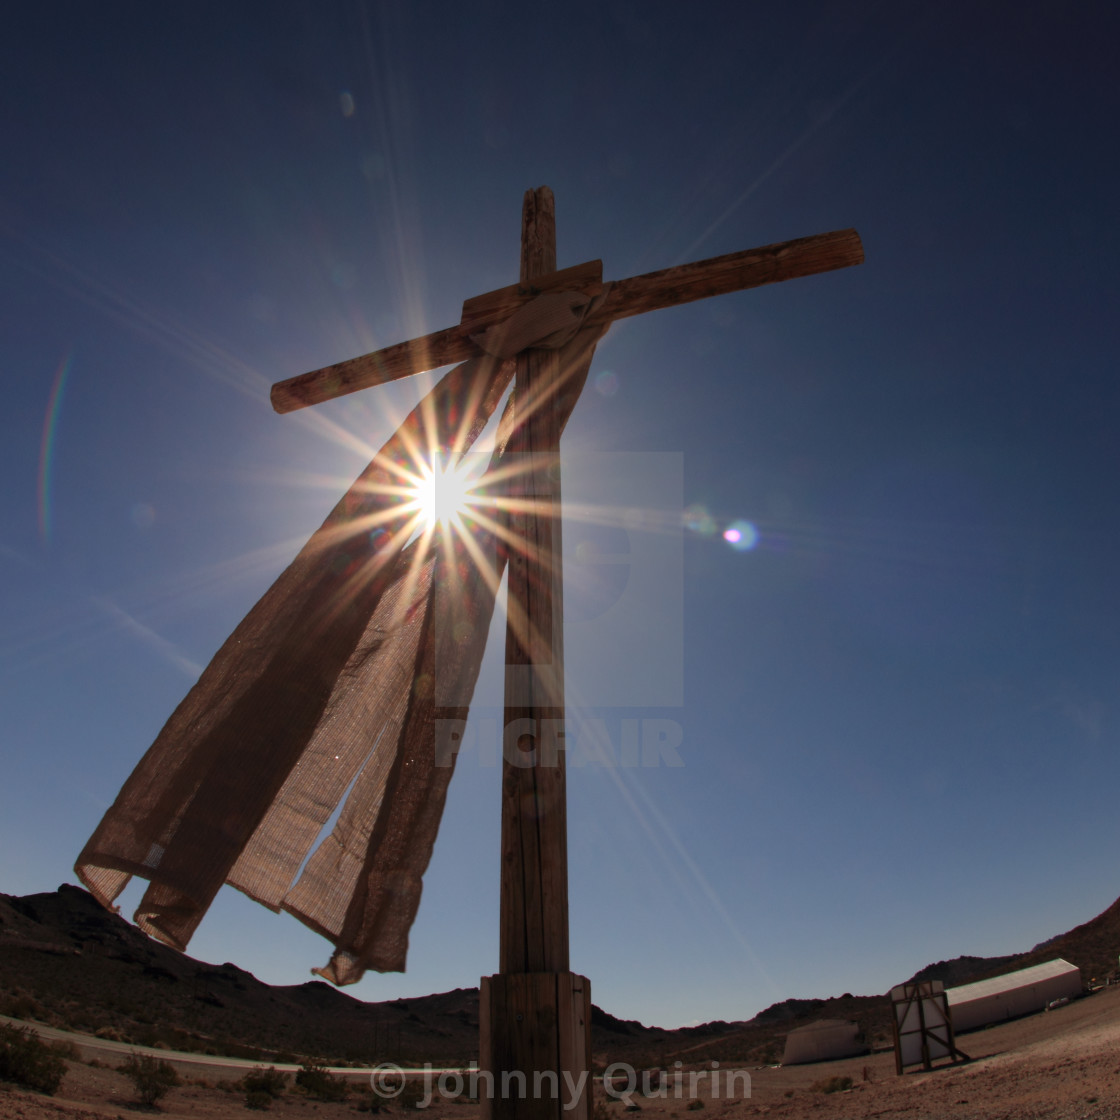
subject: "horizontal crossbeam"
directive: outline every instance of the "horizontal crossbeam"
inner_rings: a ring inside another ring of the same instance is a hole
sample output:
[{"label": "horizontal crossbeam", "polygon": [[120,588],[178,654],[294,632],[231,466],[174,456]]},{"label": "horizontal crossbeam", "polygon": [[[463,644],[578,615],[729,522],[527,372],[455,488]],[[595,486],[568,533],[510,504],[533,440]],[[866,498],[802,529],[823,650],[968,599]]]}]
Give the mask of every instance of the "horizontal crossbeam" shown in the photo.
[{"label": "horizontal crossbeam", "polygon": [[[577,290],[593,296],[601,289],[601,262],[591,262],[535,279],[531,289],[515,285],[465,301],[460,325],[278,382],[271,389],[271,400],[276,413],[286,413],[373,386],[474,357],[481,352],[469,337],[500,321],[542,291]],[[587,325],[603,325],[611,321],[704,298],[861,264],[864,258],[860,237],[852,228],[769,245],[657,271],[614,282],[603,301],[588,320]]]}]

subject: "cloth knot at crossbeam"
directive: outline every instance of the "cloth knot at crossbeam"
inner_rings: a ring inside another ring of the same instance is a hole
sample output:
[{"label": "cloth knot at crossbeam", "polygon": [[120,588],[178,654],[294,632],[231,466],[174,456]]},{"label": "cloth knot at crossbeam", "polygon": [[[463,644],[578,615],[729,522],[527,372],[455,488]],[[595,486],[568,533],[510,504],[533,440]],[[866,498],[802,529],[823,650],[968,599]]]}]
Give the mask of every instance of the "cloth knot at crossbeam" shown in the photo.
[{"label": "cloth knot at crossbeam", "polygon": [[608,286],[595,298],[577,291],[553,292],[543,293],[521,307],[503,322],[470,337],[472,342],[486,353],[504,360],[530,348],[559,349],[572,340],[585,323],[589,315],[603,303]]}]

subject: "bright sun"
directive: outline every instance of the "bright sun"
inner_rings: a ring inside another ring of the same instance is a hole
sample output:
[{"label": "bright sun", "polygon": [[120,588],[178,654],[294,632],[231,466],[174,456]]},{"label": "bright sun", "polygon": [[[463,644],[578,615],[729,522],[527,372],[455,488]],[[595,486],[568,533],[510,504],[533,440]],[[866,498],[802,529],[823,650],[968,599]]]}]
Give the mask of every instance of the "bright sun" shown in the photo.
[{"label": "bright sun", "polygon": [[463,516],[478,499],[475,490],[477,480],[466,464],[437,461],[431,466],[421,467],[421,477],[414,487],[414,498],[420,519],[427,530],[440,525],[461,528]]}]

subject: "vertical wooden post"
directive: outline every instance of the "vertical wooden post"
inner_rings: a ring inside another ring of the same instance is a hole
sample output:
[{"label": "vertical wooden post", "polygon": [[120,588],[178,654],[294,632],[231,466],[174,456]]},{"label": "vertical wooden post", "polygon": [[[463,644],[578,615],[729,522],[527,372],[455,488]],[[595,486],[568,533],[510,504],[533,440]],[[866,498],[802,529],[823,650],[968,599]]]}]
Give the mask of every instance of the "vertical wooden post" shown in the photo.
[{"label": "vertical wooden post", "polygon": [[[514,472],[510,484],[506,670],[503,751],[499,976],[483,979],[480,1021],[482,1067],[494,1076],[493,1099],[481,1101],[483,1118],[586,1118],[590,985],[569,972],[561,550],[560,421],[556,406],[560,362],[554,351],[530,350],[518,356],[515,386],[515,427],[506,448]],[[526,192],[522,217],[521,285],[556,269],[554,199],[549,187]]]},{"label": "vertical wooden post", "polygon": [[[559,366],[556,351],[532,350],[518,355],[515,385],[516,426],[506,447],[513,468],[509,494],[511,502],[508,580],[503,782],[501,898],[499,970],[504,973],[563,972],[569,967],[565,774],[563,752],[555,749],[564,714],[559,436],[555,395]],[[529,287],[535,277],[556,270],[554,201],[550,189],[526,192],[522,224],[521,283]]]}]

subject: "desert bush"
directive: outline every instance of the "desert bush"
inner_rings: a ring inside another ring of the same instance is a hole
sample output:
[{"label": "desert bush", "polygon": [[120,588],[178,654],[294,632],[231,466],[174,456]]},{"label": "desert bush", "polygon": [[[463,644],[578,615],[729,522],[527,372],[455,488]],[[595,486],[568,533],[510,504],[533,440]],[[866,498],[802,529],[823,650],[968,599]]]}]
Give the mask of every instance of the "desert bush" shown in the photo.
[{"label": "desert bush", "polygon": [[403,1110],[416,1110],[427,1093],[425,1086],[421,1082],[405,1080],[400,1092],[394,1100],[396,1105]]},{"label": "desert bush", "polygon": [[288,1075],[279,1071],[276,1067],[270,1065],[266,1070],[252,1070],[241,1079],[241,1087],[245,1092],[245,1109],[257,1109],[263,1113],[272,1107],[272,1103],[288,1086]]},{"label": "desert bush", "polygon": [[180,1083],[178,1073],[169,1062],[133,1052],[125,1064],[118,1068],[132,1081],[142,1104],[151,1107],[164,1097],[170,1089]]},{"label": "desert bush", "polygon": [[61,1082],[66,1069],[63,1059],[57,1054],[29,1028],[0,1025],[0,1080],[6,1080],[48,1095],[53,1095]]},{"label": "desert bush", "polygon": [[361,1112],[378,1113],[381,1111],[382,1101],[370,1091],[364,1091],[359,1094],[359,1097],[354,1107],[356,1111]]},{"label": "desert bush", "polygon": [[704,1108],[704,1102],[698,1097],[690,1101],[686,1108],[689,1111],[696,1111]]},{"label": "desert bush", "polygon": [[242,1080],[241,1087],[247,1094],[263,1092],[273,1098],[278,1097],[285,1091],[288,1081],[288,1076],[272,1067],[265,1069],[259,1069],[248,1072]]},{"label": "desert bush", "polygon": [[347,1094],[347,1086],[344,1080],[331,1074],[323,1065],[312,1060],[306,1060],[295,1076],[296,1085],[312,1096],[325,1101],[336,1101],[344,1099]]},{"label": "desert bush", "polygon": [[853,1084],[851,1076],[833,1076],[826,1079],[822,1079],[815,1082],[810,1086],[810,1091],[828,1094],[850,1090]]}]

